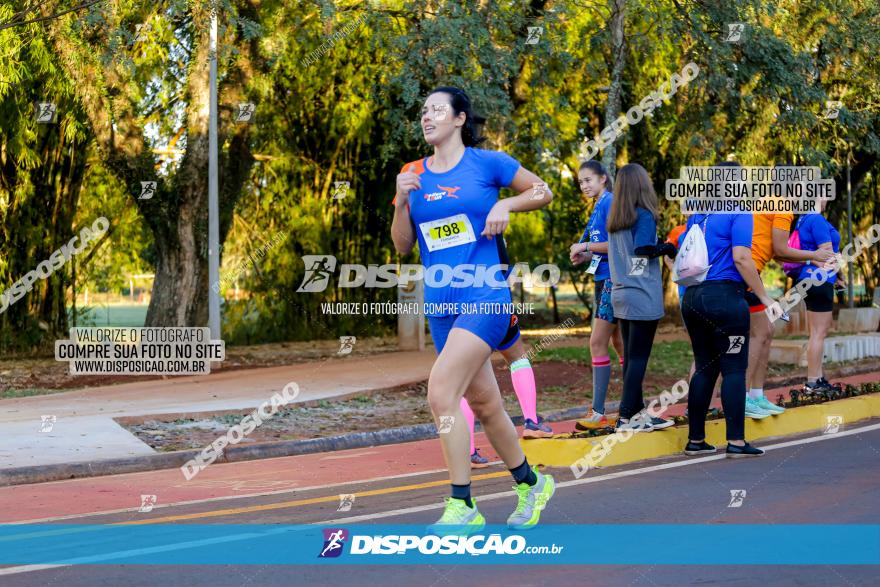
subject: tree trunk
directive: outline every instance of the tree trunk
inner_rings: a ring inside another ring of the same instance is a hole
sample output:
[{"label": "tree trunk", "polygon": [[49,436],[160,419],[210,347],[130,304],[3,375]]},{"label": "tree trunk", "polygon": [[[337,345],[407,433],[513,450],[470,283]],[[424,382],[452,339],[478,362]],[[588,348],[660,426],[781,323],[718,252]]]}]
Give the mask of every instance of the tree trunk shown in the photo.
[{"label": "tree trunk", "polygon": [[[618,117],[621,110],[622,80],[625,63],[625,14],[626,0],[609,0],[609,5],[611,12],[611,17],[609,23],[612,45],[612,51],[610,67],[610,82],[605,111],[605,128]],[[612,181],[616,173],[616,158],[617,152],[615,142],[611,142],[604,150],[602,161]]]},{"label": "tree trunk", "polygon": [[[98,49],[81,40],[71,39],[70,32],[55,20],[50,28],[50,34],[60,61],[77,88],[78,96],[88,116],[101,157],[107,169],[115,172],[128,190],[154,237],[157,255],[156,274],[146,320],[146,326],[207,326],[208,273],[207,268],[207,201],[209,72],[208,68],[210,5],[193,4],[190,10],[193,23],[192,51],[185,91],[187,148],[179,168],[166,180],[156,176],[154,155],[148,152],[134,97],[139,91],[134,80],[124,77],[124,70],[103,67]],[[227,153],[220,152],[219,173],[220,241],[224,240],[230,226],[234,208],[254,161],[248,146],[248,124],[235,126],[230,138],[221,118],[218,125],[218,144],[229,144]],[[238,69],[232,69],[223,76],[223,98],[233,103],[241,97],[247,76]],[[150,199],[139,199],[141,181],[157,181],[156,194]],[[218,45],[229,46],[234,39],[221,39]],[[234,28],[227,31],[226,35],[236,35]],[[250,51],[256,51],[256,44],[251,42]],[[235,124],[227,119],[227,126]]]},{"label": "tree trunk", "polygon": [[559,324],[560,322],[559,314],[556,295],[556,286],[551,284],[550,288],[551,300],[552,300],[553,318],[554,324]]}]

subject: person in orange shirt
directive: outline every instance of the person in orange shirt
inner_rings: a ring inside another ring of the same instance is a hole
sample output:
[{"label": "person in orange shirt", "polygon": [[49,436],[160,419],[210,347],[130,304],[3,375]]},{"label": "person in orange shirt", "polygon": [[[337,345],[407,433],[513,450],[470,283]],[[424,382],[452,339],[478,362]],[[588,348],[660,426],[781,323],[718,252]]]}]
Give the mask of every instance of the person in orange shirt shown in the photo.
[{"label": "person in orange shirt", "polygon": [[[672,228],[667,235],[666,241],[676,247],[676,250],[680,249],[681,244],[687,228],[687,224],[681,224]],[[677,285],[680,306],[683,300],[686,287],[682,285]],[[673,270],[674,264],[674,260],[664,256],[664,262],[671,273]],[[692,378],[695,372],[695,363],[693,360],[689,369],[688,382]]]},{"label": "person in orange shirt", "polygon": [[[745,294],[750,313],[750,334],[747,379],[749,389],[746,400],[746,416],[755,419],[761,419],[786,411],[783,407],[777,406],[766,398],[763,390],[766,378],[769,353],[773,335],[773,327],[765,311],[766,307],[750,289]],[[806,251],[789,248],[788,241],[793,219],[793,214],[753,214],[752,257],[759,273],[771,258],[792,262],[815,262],[821,264],[833,257],[833,252],[828,250]]]}]

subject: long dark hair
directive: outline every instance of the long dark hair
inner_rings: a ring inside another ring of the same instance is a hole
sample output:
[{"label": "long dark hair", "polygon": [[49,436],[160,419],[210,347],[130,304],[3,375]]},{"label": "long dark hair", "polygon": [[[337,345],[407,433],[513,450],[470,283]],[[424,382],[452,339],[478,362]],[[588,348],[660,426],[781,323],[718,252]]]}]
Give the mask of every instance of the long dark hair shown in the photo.
[{"label": "long dark hair", "polygon": [[471,101],[469,97],[464,91],[459,88],[450,86],[440,86],[431,91],[429,95],[442,92],[451,96],[451,106],[455,117],[464,111],[466,119],[461,131],[461,136],[464,146],[469,147],[474,147],[483,142],[485,138],[479,135],[480,126],[486,122],[486,119],[474,113]]},{"label": "long dark hair", "polygon": [[597,160],[592,159],[582,163],[580,166],[579,171],[586,169],[588,169],[599,177],[605,176],[605,191],[613,191],[613,182],[605,167]]},{"label": "long dark hair", "polygon": [[634,225],[637,219],[636,207],[642,207],[649,211],[656,220],[658,213],[658,201],[657,196],[647,171],[639,164],[632,163],[624,166],[618,171],[616,185],[607,223],[607,229],[609,233],[624,230]]}]

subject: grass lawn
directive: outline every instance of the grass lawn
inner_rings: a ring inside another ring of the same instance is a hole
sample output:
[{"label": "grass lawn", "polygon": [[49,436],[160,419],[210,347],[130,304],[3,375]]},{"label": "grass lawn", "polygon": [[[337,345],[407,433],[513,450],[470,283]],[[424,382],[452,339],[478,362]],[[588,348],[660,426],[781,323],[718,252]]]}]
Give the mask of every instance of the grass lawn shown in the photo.
[{"label": "grass lawn", "polygon": [[[693,357],[690,343],[686,341],[668,341],[654,343],[648,367],[648,373],[665,376],[687,377]],[[591,357],[588,345],[578,346],[560,347],[544,349],[533,358],[533,362],[538,363],[546,361],[559,361],[578,364],[587,367],[591,367]],[[617,354],[610,348],[610,355],[612,362],[618,361]]]},{"label": "grass lawn", "polygon": [[148,309],[148,305],[138,305],[113,304],[109,305],[102,305],[92,306],[88,308],[88,314],[80,316],[77,323],[78,326],[101,326],[124,327],[143,327]]},{"label": "grass lawn", "polygon": [[58,389],[36,388],[27,388],[21,389],[12,388],[4,390],[0,389],[0,399],[6,399],[36,396],[48,395],[70,391],[70,389]]}]

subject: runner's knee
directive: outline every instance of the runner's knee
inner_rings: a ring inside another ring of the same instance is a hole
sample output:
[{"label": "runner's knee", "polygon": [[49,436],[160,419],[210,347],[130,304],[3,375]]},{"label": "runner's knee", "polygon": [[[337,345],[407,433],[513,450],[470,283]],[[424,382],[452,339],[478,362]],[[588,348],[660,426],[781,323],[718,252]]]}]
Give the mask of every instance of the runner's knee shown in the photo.
[{"label": "runner's knee", "polygon": [[[432,412],[436,415],[451,415],[455,413],[458,408],[460,400],[460,396],[456,393],[456,389],[446,381],[437,380],[433,377],[429,379],[427,396],[428,402]],[[473,412],[477,413],[477,407],[470,403]]]}]

